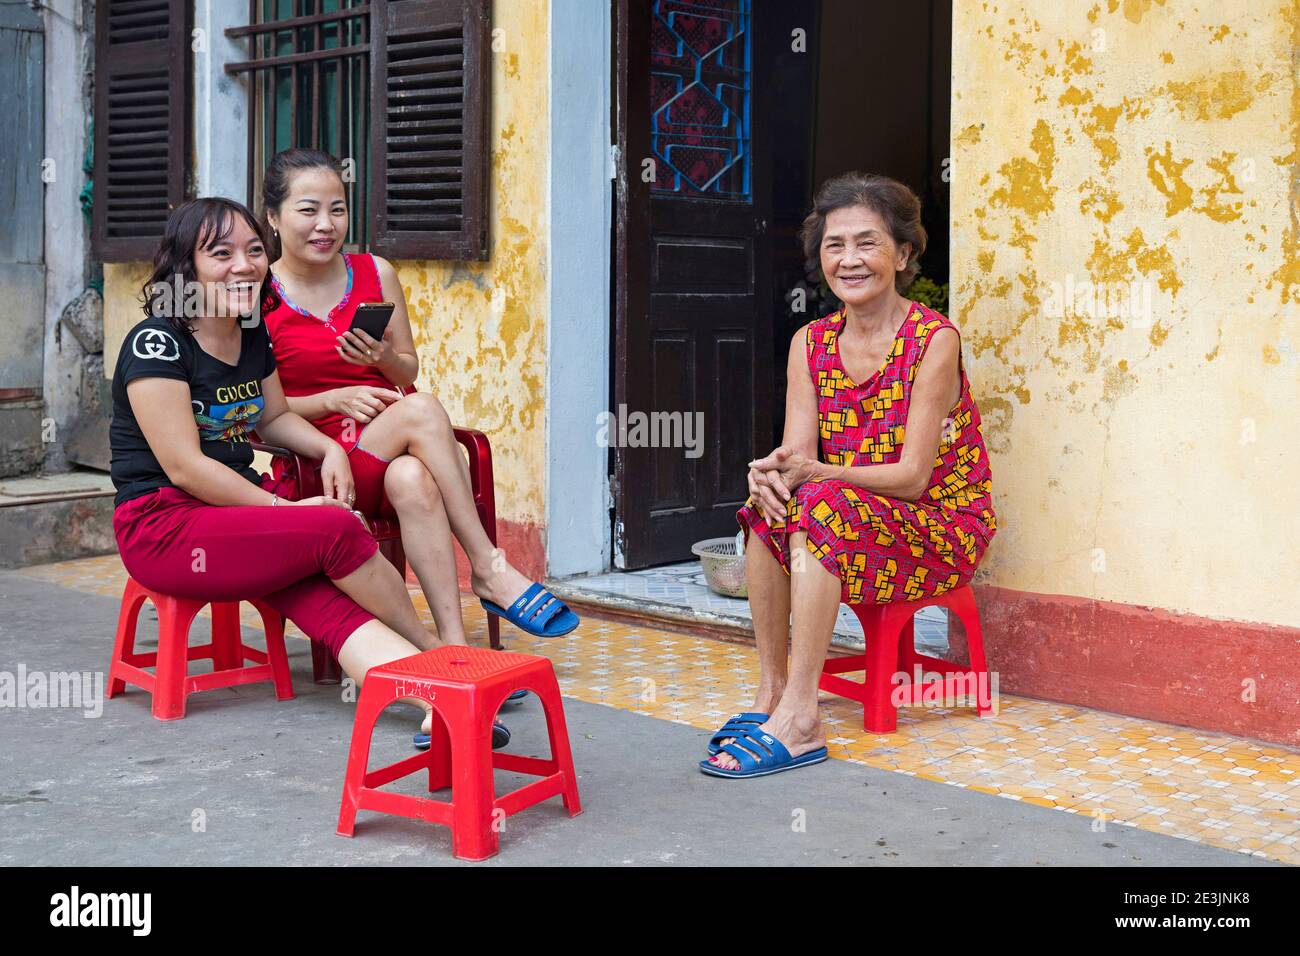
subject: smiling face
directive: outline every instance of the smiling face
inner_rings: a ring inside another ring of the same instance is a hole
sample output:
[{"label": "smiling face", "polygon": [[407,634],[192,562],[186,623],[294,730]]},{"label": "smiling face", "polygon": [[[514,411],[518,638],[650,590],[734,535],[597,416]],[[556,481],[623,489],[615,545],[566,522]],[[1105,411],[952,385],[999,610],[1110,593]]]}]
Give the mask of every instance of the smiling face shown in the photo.
[{"label": "smiling face", "polygon": [[194,254],[195,275],[205,292],[205,314],[211,316],[245,316],[252,313],[259,300],[269,266],[267,251],[257,231],[241,216],[231,214],[220,231],[229,230],[224,237],[214,237],[211,232],[200,235]]},{"label": "smiling face", "polygon": [[906,267],[911,251],[909,244],[898,245],[894,241],[880,215],[865,206],[857,205],[834,210],[827,214],[825,228],[820,247],[821,267],[832,292],[848,306],[858,308],[894,291],[896,274]]},{"label": "smiling face", "polygon": [[349,219],[343,184],[339,176],[330,168],[316,167],[298,171],[289,179],[288,194],[277,210],[268,210],[268,221],[279,233],[282,255],[303,260],[310,264],[324,264],[337,254],[347,234]]}]

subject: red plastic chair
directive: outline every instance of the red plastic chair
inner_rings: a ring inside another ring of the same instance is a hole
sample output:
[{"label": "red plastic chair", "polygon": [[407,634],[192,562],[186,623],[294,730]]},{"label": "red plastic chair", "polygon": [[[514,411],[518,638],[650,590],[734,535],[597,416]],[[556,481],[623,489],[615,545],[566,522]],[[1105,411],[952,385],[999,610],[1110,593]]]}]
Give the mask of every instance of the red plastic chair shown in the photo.
[{"label": "red plastic chair", "polygon": [[[580,814],[581,808],[561,696],[552,663],[544,657],[462,646],[445,646],[373,668],[367,673],[356,711],[337,830],[341,836],[353,837],[358,810],[372,810],[451,826],[453,854],[460,859],[481,860],[496,854],[503,818],[559,794],[570,817]],[[367,770],[373,728],[381,712],[397,699],[415,697],[428,701],[434,712],[430,749],[379,769]],[[532,691],[540,699],[547,721],[551,755],[548,759],[491,751],[493,717],[508,695],[520,688]],[[380,789],[384,784],[427,770],[429,792],[451,787],[451,801],[445,802]],[[493,770],[535,775],[540,778],[510,793],[496,797]]]},{"label": "red plastic chair", "polygon": [[[496,546],[497,540],[493,470],[491,448],[486,434],[472,429],[454,428],[455,439],[468,451],[472,493],[477,513],[490,541]],[[405,578],[407,566],[397,514],[384,493],[381,500],[380,515],[366,518],[382,554],[394,565]],[[307,498],[323,494],[317,461],[303,458],[284,448],[253,441],[253,449],[290,460],[290,472],[296,474],[300,497]],[[312,641],[313,673],[315,682],[319,684],[339,683],[343,676],[337,661],[325,647]],[[500,620],[496,615],[487,614],[490,645],[495,651],[501,649]]]},{"label": "red plastic chair", "polygon": [[[272,681],[278,701],[294,698],[284,639],[283,617],[259,600],[250,601],[262,616],[266,635],[266,652],[242,644],[238,601],[212,602],[179,598],[152,591],[129,577],[124,592],[109,673],[107,698],[123,693],[128,683],[152,693],[152,715],[161,721],[184,718],[188,694],[261,681]],[[136,653],[135,640],[139,613],[145,600],[151,600],[157,610],[159,628],[158,651]],[[212,607],[212,636],[209,644],[191,647],[188,638],[193,618],[210,602]],[[213,672],[189,676],[188,661],[212,659]]]},{"label": "red plastic chair", "polygon": [[[866,654],[826,659],[819,685],[820,689],[864,704],[864,729],[874,734],[895,733],[897,721],[896,703],[923,704],[937,699],[953,699],[975,690],[977,716],[984,717],[993,715],[979,615],[971,589],[968,585],[929,599],[906,603],[849,605],[862,624],[866,643]],[[926,606],[942,606],[961,620],[966,630],[970,662],[969,668],[915,652],[913,615]],[[864,682],[851,681],[836,674],[865,670]],[[930,679],[914,680],[917,665]],[[901,673],[906,676],[902,683],[894,676]]]}]

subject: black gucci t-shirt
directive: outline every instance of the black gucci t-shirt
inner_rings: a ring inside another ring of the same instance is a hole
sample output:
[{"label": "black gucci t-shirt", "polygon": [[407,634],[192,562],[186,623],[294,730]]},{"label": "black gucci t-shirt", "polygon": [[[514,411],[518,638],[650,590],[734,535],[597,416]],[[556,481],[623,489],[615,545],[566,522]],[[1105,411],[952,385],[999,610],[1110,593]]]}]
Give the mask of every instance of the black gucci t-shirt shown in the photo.
[{"label": "black gucci t-shirt", "polygon": [[191,334],[178,332],[166,320],[150,317],[129,331],[119,352],[112,383],[113,414],[110,427],[111,477],[116,489],[115,505],[171,484],[140,429],[128,399],[127,384],[138,378],[158,377],[178,379],[189,383],[192,408],[203,454],[227,465],[254,483],[261,483],[258,475],[251,467],[253,455],[248,434],[260,420],[264,407],[260,383],[277,368],[268,333],[263,321],[242,329],[241,350],[237,365],[230,365],[206,353]]}]

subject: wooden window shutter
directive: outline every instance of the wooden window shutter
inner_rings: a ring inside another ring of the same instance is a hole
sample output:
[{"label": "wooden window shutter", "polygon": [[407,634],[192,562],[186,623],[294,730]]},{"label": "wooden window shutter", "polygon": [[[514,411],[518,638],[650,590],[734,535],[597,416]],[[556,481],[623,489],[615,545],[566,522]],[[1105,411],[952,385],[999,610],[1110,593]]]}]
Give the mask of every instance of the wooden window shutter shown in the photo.
[{"label": "wooden window shutter", "polygon": [[411,259],[484,260],[488,259],[488,186],[490,82],[489,0],[371,0],[371,109],[370,250],[389,257]]},{"label": "wooden window shutter", "polygon": [[190,152],[189,117],[191,0],[100,0],[96,4],[95,62],[94,185],[92,244],[95,257],[111,262],[151,260],[171,208],[185,199],[187,162]]}]

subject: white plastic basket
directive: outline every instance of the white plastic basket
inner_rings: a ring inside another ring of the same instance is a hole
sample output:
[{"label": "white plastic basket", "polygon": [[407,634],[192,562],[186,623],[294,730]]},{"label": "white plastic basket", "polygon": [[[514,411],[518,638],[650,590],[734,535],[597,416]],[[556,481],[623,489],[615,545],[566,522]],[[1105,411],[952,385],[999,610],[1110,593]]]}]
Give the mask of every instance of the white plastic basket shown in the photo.
[{"label": "white plastic basket", "polygon": [[743,551],[739,551],[736,537],[719,537],[696,542],[692,547],[692,553],[700,558],[707,583],[711,590],[722,595],[735,598],[747,598]]}]

